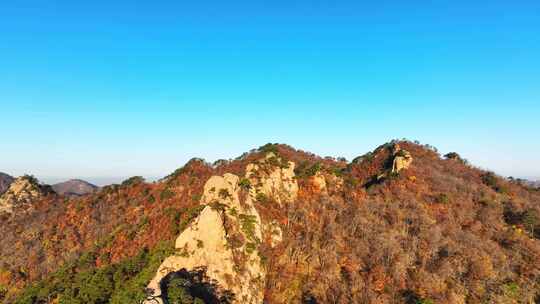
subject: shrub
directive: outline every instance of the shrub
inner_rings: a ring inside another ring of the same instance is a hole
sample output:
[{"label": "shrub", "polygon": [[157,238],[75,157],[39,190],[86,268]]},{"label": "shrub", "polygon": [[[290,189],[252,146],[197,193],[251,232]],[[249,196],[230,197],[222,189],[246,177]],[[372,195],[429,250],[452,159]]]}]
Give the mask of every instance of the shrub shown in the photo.
[{"label": "shrub", "polygon": [[447,159],[459,159],[457,160],[461,159],[460,155],[458,153],[454,152],[451,152],[446,154],[443,156]]},{"label": "shrub", "polygon": [[446,204],[450,202],[450,199],[448,195],[444,193],[440,193],[436,198],[436,201],[437,203]]},{"label": "shrub", "polygon": [[540,216],[539,216],[537,211],[533,209],[528,209],[522,214],[523,223],[532,235],[534,236],[536,230],[538,225],[540,225]]},{"label": "shrub", "polygon": [[188,285],[191,283],[189,281],[183,278],[179,277],[175,277],[168,282],[166,286],[167,294],[167,303],[172,304],[184,304],[205,303],[199,298],[193,298],[186,289],[186,285]]},{"label": "shrub", "polygon": [[267,203],[269,200],[267,196],[263,193],[262,192],[258,192],[256,195],[255,200],[260,203]]},{"label": "shrub", "polygon": [[313,176],[322,169],[322,167],[321,163],[317,162],[311,165],[309,164],[310,163],[305,161],[300,163],[298,167],[295,169],[295,173],[297,177],[301,178],[305,178]]},{"label": "shrub", "polygon": [[333,174],[338,177],[342,177],[344,174],[344,170],[343,168],[335,167],[331,167],[333,168],[329,169],[330,173]]},{"label": "shrub", "polygon": [[498,179],[494,173],[492,172],[488,172],[483,175],[482,176],[482,182],[486,185],[490,187],[497,192],[502,193],[506,193],[507,189],[502,185],[500,183]]},{"label": "shrub", "polygon": [[3,285],[0,284],[0,300],[2,300],[5,296],[7,293],[7,288]]},{"label": "shrub", "polygon": [[145,182],[145,179],[143,177],[139,176],[134,176],[124,180],[121,184],[121,186],[125,186],[124,187],[133,185],[140,184]]},{"label": "shrub", "polygon": [[502,290],[503,294],[509,298],[514,299],[515,299],[519,296],[520,292],[520,288],[518,284],[514,282],[510,282],[508,283],[507,283],[502,286]]},{"label": "shrub", "polygon": [[267,153],[271,152],[275,154],[278,154],[278,144],[276,144],[268,143],[258,148],[258,151],[261,152]]},{"label": "shrub", "polygon": [[160,200],[163,201],[171,198],[174,197],[175,193],[172,191],[168,189],[164,189],[160,194]]},{"label": "shrub", "polygon": [[375,155],[371,152],[367,152],[366,154],[359,156],[355,158],[350,162],[353,164],[359,164],[365,161],[369,161],[373,160],[374,156]]},{"label": "shrub", "polygon": [[250,179],[245,178],[243,178],[239,181],[239,185],[242,189],[247,190],[249,190],[251,188],[251,184],[249,180]]},{"label": "shrub", "polygon": [[239,217],[242,231],[243,231],[246,236],[251,242],[258,243],[259,241],[255,234],[256,217],[252,215],[242,214],[240,214]]},{"label": "shrub", "polygon": [[220,189],[218,193],[218,196],[223,199],[226,199],[231,197],[231,195],[228,191],[227,189]]},{"label": "shrub", "polygon": [[406,157],[408,154],[409,153],[405,150],[399,150],[396,154],[396,156],[402,157]]},{"label": "shrub", "polygon": [[204,205],[198,205],[188,209],[183,212],[184,218],[178,225],[177,229],[178,233],[179,233],[186,229],[187,227],[193,219],[195,219],[206,206]]},{"label": "shrub", "polygon": [[227,205],[219,202],[217,201],[215,201],[209,204],[212,210],[224,212],[227,207]]},{"label": "shrub", "polygon": [[228,164],[229,162],[228,160],[224,159],[218,159],[220,160],[216,160],[212,165],[213,167],[217,167]]},{"label": "shrub", "polygon": [[34,175],[25,174],[23,177],[23,179],[25,179],[32,184],[39,184],[39,183],[38,179],[33,176]]}]

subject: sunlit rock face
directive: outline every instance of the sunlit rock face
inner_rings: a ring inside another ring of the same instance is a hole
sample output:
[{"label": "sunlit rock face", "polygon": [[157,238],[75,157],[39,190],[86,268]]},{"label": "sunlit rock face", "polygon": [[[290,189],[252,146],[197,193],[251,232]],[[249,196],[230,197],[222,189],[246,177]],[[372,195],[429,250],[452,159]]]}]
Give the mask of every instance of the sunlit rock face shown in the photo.
[{"label": "sunlit rock face", "polygon": [[[213,176],[205,183],[201,203],[206,205],[198,217],[177,237],[175,245],[177,252],[165,260],[148,286],[151,293],[146,303],[163,303],[163,280],[172,273],[204,269],[206,277],[215,284],[217,297],[229,299],[233,303],[263,303],[266,274],[259,248],[263,239],[263,233],[270,233],[271,246],[277,245],[281,240],[281,230],[277,223],[271,222],[263,225],[255,205],[262,192],[267,197],[278,203],[295,200],[297,194],[298,186],[294,177],[294,163],[289,162],[282,166],[277,166],[273,155],[268,156],[256,164],[249,164],[246,169],[246,176],[242,180],[236,175],[227,173],[222,176]],[[246,198],[241,201],[240,197]]]},{"label": "sunlit rock face", "polygon": [[298,185],[294,174],[295,163],[288,161],[284,161],[273,153],[267,153],[265,158],[255,163],[249,164],[246,168],[246,176],[250,181],[251,184],[250,195],[253,198],[261,197],[261,195],[271,198],[281,205],[286,202],[292,202],[296,200],[298,193]]},{"label": "sunlit rock face", "polygon": [[0,212],[6,212],[11,213],[16,207],[28,205],[37,200],[52,192],[50,188],[46,186],[42,186],[32,177],[28,176],[24,176],[16,179],[12,182],[6,192],[3,193],[0,197]]},{"label": "sunlit rock face", "polygon": [[[220,287],[227,291],[235,288],[232,279],[235,274],[233,267],[234,261],[232,250],[227,247],[226,233],[220,212],[212,209],[210,206],[206,206],[196,220],[184,231],[179,236],[176,241],[177,254],[167,258],[160,266],[155,276],[148,285],[149,290],[152,290],[152,295],[159,303],[163,303],[161,284],[163,279],[172,272],[183,270],[191,271],[199,267],[204,267],[207,276],[212,280],[219,282]],[[155,303],[150,300],[145,303]]]},{"label": "sunlit rock face", "polygon": [[396,144],[394,147],[394,156],[392,168],[392,172],[394,173],[398,173],[404,169],[408,169],[411,164],[413,160],[413,159],[411,155],[408,151],[401,149],[399,145]]}]

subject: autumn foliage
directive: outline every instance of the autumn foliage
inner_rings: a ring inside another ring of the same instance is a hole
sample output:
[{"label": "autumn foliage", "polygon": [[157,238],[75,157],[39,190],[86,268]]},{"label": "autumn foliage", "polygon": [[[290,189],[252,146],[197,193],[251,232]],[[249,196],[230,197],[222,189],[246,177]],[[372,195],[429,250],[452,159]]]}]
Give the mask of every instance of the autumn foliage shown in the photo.
[{"label": "autumn foliage", "polygon": [[[174,239],[199,212],[203,185],[210,176],[229,172],[243,176],[247,164],[260,158],[263,153],[272,152],[295,163],[297,179],[300,189],[297,201],[282,206],[261,200],[257,205],[264,222],[276,221],[283,231],[283,241],[273,249],[264,241],[262,251],[268,272],[265,294],[266,303],[533,303],[540,300],[540,191],[473,167],[456,153],[442,158],[434,148],[400,140],[399,146],[410,153],[414,160],[410,168],[391,175],[393,141],[349,162],[342,159],[324,158],[284,145],[269,144],[233,160],[220,161],[212,165],[196,158],[167,177],[155,183],[148,183],[136,176],[119,185],[108,186],[93,194],[77,198],[50,195],[23,212],[0,216],[0,302],[13,303],[29,296],[37,302],[47,303],[36,286],[49,286],[60,269],[92,252],[90,274],[100,273],[107,269],[115,273],[130,261],[141,261],[138,270],[125,277],[125,281],[147,278],[138,273],[160,264],[151,259],[153,250]],[[328,190],[323,193],[313,185],[312,178],[316,174],[324,175]],[[113,295],[119,296],[113,279],[110,294],[102,303],[111,302]],[[47,299],[62,298],[62,291],[51,289]]]}]

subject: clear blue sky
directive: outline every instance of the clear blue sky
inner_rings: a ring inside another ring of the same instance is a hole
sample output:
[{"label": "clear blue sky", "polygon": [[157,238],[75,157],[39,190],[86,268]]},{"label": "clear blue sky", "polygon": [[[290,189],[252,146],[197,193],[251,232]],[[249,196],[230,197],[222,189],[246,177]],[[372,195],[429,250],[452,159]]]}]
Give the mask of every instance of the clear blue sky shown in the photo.
[{"label": "clear blue sky", "polygon": [[540,1],[374,1],[363,4],[358,1],[192,1],[143,1],[60,1],[39,1],[1,1],[0,6],[0,106],[2,133],[0,144],[0,170],[15,175],[31,173],[44,180],[80,177],[94,180],[135,175],[164,176],[192,157],[199,156],[211,160],[236,157],[243,152],[268,142],[281,142],[322,155],[355,157],[391,139],[405,137],[434,145],[443,152],[457,151],[474,164],[504,175],[540,177]]}]

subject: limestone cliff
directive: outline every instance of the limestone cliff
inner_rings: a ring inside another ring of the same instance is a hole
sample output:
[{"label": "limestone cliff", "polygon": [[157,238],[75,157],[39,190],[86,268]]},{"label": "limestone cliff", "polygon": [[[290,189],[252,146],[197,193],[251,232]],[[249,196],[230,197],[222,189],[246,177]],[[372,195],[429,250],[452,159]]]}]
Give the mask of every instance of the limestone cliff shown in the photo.
[{"label": "limestone cliff", "polygon": [[193,271],[203,269],[207,278],[218,286],[218,295],[235,303],[263,303],[266,272],[259,249],[264,233],[268,233],[273,246],[281,241],[281,230],[275,221],[264,225],[255,206],[263,195],[273,201],[280,203],[296,199],[298,188],[294,174],[294,163],[284,161],[270,153],[263,159],[247,166],[245,178],[241,180],[234,174],[226,173],[222,176],[212,176],[205,184],[201,202],[206,206],[192,224],[177,237],[175,245],[177,251],[175,255],[168,257],[159,268],[155,276],[149,284],[148,289],[151,293],[146,303],[156,302],[163,303],[167,277],[176,272],[183,271]]}]

